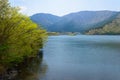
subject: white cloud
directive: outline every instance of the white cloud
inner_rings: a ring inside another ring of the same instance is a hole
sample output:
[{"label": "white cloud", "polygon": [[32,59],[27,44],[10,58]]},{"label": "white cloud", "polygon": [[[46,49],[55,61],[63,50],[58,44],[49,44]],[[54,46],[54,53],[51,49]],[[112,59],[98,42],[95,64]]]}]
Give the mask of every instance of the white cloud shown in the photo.
[{"label": "white cloud", "polygon": [[27,7],[25,6],[20,6],[19,9],[20,7],[20,12],[22,12],[22,13],[26,11],[27,9]]}]

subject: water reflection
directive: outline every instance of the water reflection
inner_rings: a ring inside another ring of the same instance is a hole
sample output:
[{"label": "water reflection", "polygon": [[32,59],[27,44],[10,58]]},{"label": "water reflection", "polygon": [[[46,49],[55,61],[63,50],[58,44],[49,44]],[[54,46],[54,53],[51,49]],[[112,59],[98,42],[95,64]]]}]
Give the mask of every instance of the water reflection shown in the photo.
[{"label": "water reflection", "polygon": [[35,58],[29,61],[26,62],[29,62],[25,64],[27,65],[22,65],[21,67],[23,68],[20,68],[20,72],[16,78],[13,80],[40,80],[40,77],[42,80],[42,78],[45,74],[48,66],[47,65],[47,64],[43,62],[42,58],[38,57],[36,58]]}]

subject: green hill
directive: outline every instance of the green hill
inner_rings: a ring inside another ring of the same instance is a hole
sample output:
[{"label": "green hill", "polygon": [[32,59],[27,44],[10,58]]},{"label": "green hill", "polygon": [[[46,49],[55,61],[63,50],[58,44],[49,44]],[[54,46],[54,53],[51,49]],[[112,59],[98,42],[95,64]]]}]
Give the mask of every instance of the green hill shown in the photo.
[{"label": "green hill", "polygon": [[85,34],[98,35],[119,35],[120,33],[120,12],[116,17],[116,18],[112,20],[112,21],[105,25],[101,28],[98,28],[90,30]]}]

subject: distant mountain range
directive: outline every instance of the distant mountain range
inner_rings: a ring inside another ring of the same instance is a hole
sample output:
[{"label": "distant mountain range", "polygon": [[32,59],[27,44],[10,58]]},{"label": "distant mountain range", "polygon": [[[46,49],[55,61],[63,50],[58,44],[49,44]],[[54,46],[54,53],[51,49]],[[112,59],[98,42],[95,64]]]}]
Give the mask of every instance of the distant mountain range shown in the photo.
[{"label": "distant mountain range", "polygon": [[61,17],[50,14],[41,13],[35,14],[32,16],[31,15],[31,20],[39,25],[40,25],[46,29],[47,31],[52,32],[79,32],[83,33],[88,31],[92,29],[101,28],[105,25],[113,21],[116,17],[117,15],[118,17],[119,12],[115,11],[79,11],[81,12],[71,13],[69,14]]}]

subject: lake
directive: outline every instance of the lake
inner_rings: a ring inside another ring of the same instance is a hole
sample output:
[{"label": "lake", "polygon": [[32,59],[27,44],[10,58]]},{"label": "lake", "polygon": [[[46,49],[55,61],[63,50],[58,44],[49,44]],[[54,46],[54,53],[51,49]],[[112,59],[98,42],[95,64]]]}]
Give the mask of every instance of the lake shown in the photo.
[{"label": "lake", "polygon": [[72,36],[68,36],[62,35],[64,36],[50,36],[48,39],[48,40],[43,49],[43,53],[44,55],[43,59],[39,65],[33,68],[38,69],[33,72],[34,76],[32,74],[32,78],[31,79],[31,75],[25,75],[24,79],[21,80],[25,80],[66,80],[120,80],[120,36],[92,36],[82,35]]}]

